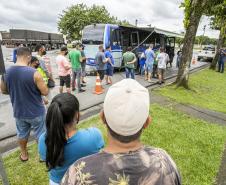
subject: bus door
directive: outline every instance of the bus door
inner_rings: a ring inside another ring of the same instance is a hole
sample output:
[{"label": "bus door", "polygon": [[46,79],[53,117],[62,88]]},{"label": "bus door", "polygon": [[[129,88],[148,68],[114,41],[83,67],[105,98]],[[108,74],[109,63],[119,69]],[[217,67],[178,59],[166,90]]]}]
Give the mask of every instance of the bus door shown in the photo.
[{"label": "bus door", "polygon": [[131,44],[132,48],[133,48],[139,45],[139,35],[138,31],[134,31],[136,32],[131,32]]},{"label": "bus door", "polygon": [[122,49],[120,35],[120,30],[118,29],[114,29],[112,30],[111,31],[111,36],[110,41],[111,45],[112,55],[114,59],[115,65],[114,63],[114,67],[119,68],[123,67],[122,66],[122,51],[123,53]]},{"label": "bus door", "polygon": [[173,62],[173,60],[175,53],[175,37],[167,37],[166,40],[166,51],[168,54],[171,62]]}]

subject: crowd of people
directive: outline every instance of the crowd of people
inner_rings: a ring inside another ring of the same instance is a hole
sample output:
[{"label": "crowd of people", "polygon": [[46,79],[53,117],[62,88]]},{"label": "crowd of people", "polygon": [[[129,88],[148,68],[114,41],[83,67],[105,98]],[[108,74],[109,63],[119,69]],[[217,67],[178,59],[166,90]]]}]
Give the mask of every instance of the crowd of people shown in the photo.
[{"label": "crowd of people", "polygon": [[[62,93],[64,85],[66,85],[66,91],[69,93],[76,90],[76,84],[79,93],[86,91],[82,87],[86,87],[86,83],[85,79],[86,73],[86,57],[84,51],[84,46],[79,43],[73,45],[73,48],[69,53],[67,47],[62,47],[59,54],[56,59],[56,62],[58,66],[58,73],[60,80],[60,88],[59,92]],[[139,67],[141,75],[146,76],[143,78],[149,82],[152,82],[151,78],[159,78],[158,84],[164,83],[165,72],[167,64],[170,60],[169,56],[162,47],[154,51],[153,48],[153,44],[150,44],[149,48],[144,51],[139,60]],[[96,69],[102,83],[105,78],[106,85],[111,85],[113,82],[114,66],[115,62],[111,51],[111,47],[109,45],[104,49],[103,45],[99,45],[98,50],[95,57]],[[138,60],[136,56],[132,51],[132,47],[128,47],[126,52],[122,55],[122,60],[125,66],[125,74],[126,78],[130,78],[135,79],[135,70],[136,66],[135,64]]]},{"label": "crowd of people", "polygon": [[[38,148],[40,156],[40,162],[45,162],[49,175],[49,185],[66,184],[109,184],[120,183],[133,185],[140,184],[154,184],[177,185],[181,184],[181,178],[175,163],[172,159],[164,150],[144,145],[140,142],[140,137],[144,129],[146,129],[151,122],[151,118],[149,114],[150,103],[149,102],[149,91],[133,79],[125,79],[112,85],[107,92],[104,102],[103,109],[100,113],[100,118],[107,129],[107,143],[105,144],[101,131],[97,128],[77,129],[76,126],[80,121],[79,104],[78,99],[70,93],[70,69],[73,73],[73,78],[76,82],[78,89],[81,90],[82,82],[82,64],[84,57],[80,51],[81,45],[76,45],[74,49],[69,52],[69,62],[66,57],[68,51],[66,47],[62,47],[59,55],[56,60],[60,79],[60,93],[53,98],[47,110],[43,103],[43,99],[48,96],[50,90],[48,89],[49,79],[53,80],[47,65],[43,68],[41,63],[45,52],[43,47],[37,48],[38,52],[38,56],[34,57],[28,48],[24,47],[18,48],[16,64],[7,69],[6,73],[1,80],[1,89],[3,93],[9,94],[12,104],[16,125],[19,146],[21,152],[18,158],[23,162],[29,161],[29,154],[27,148],[27,142],[32,129],[38,144]],[[106,83],[112,83],[113,67],[114,61],[110,51],[110,47],[103,51],[103,46],[99,46],[99,51],[96,56],[98,72],[102,80],[106,77]],[[123,57],[126,64],[126,72],[129,77],[134,78],[134,62],[137,58],[132,53],[130,47]],[[160,53],[157,57],[159,71],[165,68],[165,64],[161,63],[166,56],[162,47]],[[149,47],[146,53],[146,58],[155,56]],[[150,69],[151,63],[145,68],[146,74],[150,76]],[[67,93],[63,93],[62,89],[65,83],[67,88]],[[49,71],[43,75],[45,68]]]}]

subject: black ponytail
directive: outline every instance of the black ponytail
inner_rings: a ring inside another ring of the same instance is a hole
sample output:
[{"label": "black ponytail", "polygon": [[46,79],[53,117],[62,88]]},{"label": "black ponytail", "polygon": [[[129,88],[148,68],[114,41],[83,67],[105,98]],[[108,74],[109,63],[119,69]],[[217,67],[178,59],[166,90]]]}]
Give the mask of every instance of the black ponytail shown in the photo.
[{"label": "black ponytail", "polygon": [[57,166],[62,166],[64,161],[64,147],[67,141],[66,136],[65,129],[65,125],[72,124],[74,123],[75,114],[79,112],[79,103],[76,97],[72,95],[67,93],[63,93],[58,95],[54,97],[49,108],[47,112],[46,121],[46,137],[45,141],[46,145],[46,165],[49,171]]}]

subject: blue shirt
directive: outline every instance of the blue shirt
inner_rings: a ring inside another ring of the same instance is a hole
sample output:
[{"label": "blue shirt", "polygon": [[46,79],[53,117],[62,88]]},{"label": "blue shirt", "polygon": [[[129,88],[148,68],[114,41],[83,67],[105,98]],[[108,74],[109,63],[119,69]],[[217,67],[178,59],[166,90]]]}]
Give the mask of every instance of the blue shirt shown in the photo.
[{"label": "blue shirt", "polygon": [[16,63],[17,57],[17,49],[16,47],[13,51],[13,62]]},{"label": "blue shirt", "polygon": [[[76,132],[75,135],[68,139],[64,149],[64,162],[63,166],[57,167],[49,171],[49,176],[52,181],[56,183],[60,183],[60,182],[70,165],[71,165],[77,160],[83,157],[99,152],[100,149],[104,147],[104,141],[101,132],[96,128],[91,128],[87,129],[81,129]],[[43,133],[40,137],[38,146],[41,159],[44,160],[46,159],[46,152],[45,137],[45,133]]]},{"label": "blue shirt", "polygon": [[145,52],[146,61],[144,62],[147,64],[153,64],[154,62],[155,54],[153,50],[147,49]]},{"label": "blue shirt", "polygon": [[[107,50],[106,52],[105,50],[105,58],[110,58],[112,64],[114,65],[114,60],[111,52]],[[107,66],[111,66],[111,65],[108,61]]]},{"label": "blue shirt", "polygon": [[35,69],[27,66],[11,66],[10,68],[6,70],[6,76],[5,76],[7,87],[8,88],[11,101],[13,107],[14,117],[20,119],[33,119],[37,117],[45,115],[45,108],[42,101],[41,94],[37,87],[37,86],[34,81],[34,74],[36,71]]}]

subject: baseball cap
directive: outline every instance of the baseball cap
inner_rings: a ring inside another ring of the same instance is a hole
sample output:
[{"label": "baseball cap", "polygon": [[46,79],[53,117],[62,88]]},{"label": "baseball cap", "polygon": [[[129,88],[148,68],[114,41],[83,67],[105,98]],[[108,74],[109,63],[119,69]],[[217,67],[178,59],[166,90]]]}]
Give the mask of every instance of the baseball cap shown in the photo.
[{"label": "baseball cap", "polygon": [[104,102],[104,112],[107,123],[110,128],[116,133],[122,136],[130,136],[136,134],[140,130],[141,130],[147,119],[149,114],[149,94],[148,90],[141,85],[136,81],[132,79],[125,79],[117,83],[116,83],[110,87],[106,95]]}]

